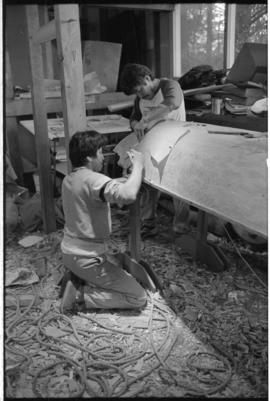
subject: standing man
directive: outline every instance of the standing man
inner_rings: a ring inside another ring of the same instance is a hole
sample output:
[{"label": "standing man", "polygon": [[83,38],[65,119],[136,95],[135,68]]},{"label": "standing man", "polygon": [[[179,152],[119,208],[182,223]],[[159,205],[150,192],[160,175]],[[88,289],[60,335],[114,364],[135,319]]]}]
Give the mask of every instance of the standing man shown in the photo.
[{"label": "standing man", "polygon": [[[155,125],[162,121],[169,120],[182,121],[186,121],[186,116],[183,92],[178,82],[174,80],[166,78],[155,78],[151,70],[146,66],[134,63],[125,65],[120,77],[120,87],[126,95],[136,94],[135,103],[130,119],[130,124],[140,142],[143,136]],[[157,231],[156,222],[156,211],[159,194],[157,190],[145,184],[143,188],[141,199],[142,239],[151,236],[156,235]],[[175,213],[173,224],[173,229],[175,233],[181,234],[188,231],[189,206],[184,202],[177,199],[173,198]]]}]

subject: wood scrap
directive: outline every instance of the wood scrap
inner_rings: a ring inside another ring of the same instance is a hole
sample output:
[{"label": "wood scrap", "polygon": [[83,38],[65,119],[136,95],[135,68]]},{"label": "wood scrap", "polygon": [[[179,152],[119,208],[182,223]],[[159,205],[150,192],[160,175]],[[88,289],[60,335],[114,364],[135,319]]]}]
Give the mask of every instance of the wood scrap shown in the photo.
[{"label": "wood scrap", "polygon": [[[85,343],[91,352],[99,351],[103,362],[98,365],[93,354],[88,354],[92,364],[87,367],[89,385],[84,392],[84,396],[100,397],[123,392],[123,396],[157,397],[161,394],[189,397],[193,389],[215,390],[214,385],[225,378],[222,372],[215,372],[216,376],[197,374],[186,363],[190,355],[199,352],[214,352],[228,359],[233,369],[233,374],[227,386],[213,395],[220,397],[231,397],[235,395],[245,397],[264,397],[267,393],[267,355],[268,351],[267,322],[267,296],[252,291],[252,289],[261,290],[260,284],[244,265],[237,266],[237,256],[227,242],[225,248],[230,260],[230,268],[218,274],[210,272],[198,264],[176,253],[170,235],[148,239],[143,243],[142,257],[156,272],[168,290],[165,298],[155,302],[164,302],[163,308],[167,313],[154,309],[153,338],[159,349],[159,355],[165,354],[174,333],[169,333],[165,316],[174,323],[178,338],[166,361],[170,369],[178,372],[173,385],[167,371],[159,377],[158,370],[159,361],[155,358],[150,344],[148,321],[150,308],[141,312],[121,311],[109,311],[89,312],[92,321],[77,315],[69,317],[77,329],[78,341],[68,321],[57,318],[45,325],[40,344],[34,337],[25,343],[16,342],[16,334],[23,330],[22,336],[36,331],[38,319],[43,315],[41,322],[46,323],[46,317],[56,316],[59,303],[57,284],[53,276],[54,270],[61,270],[61,256],[59,244],[62,238],[62,231],[43,236],[43,240],[29,248],[20,247],[15,236],[7,245],[6,260],[6,271],[13,271],[19,266],[27,267],[31,258],[37,256],[44,250],[48,263],[48,275],[32,286],[7,287],[6,322],[7,327],[13,322],[16,313],[22,314],[26,309],[15,300],[23,295],[32,300],[34,288],[42,302],[33,306],[29,312],[34,319],[26,319],[5,346],[11,346],[20,365],[5,371],[7,394],[12,397],[35,396],[32,387],[33,379],[44,369],[38,380],[39,393],[54,397],[72,397],[81,389],[80,379],[76,379],[76,368],[62,362],[64,354],[77,361],[81,360]],[[112,208],[115,245],[127,245],[127,216],[127,212],[118,213]],[[158,222],[160,231],[169,233],[173,217],[159,210]],[[107,357],[120,369],[122,361],[126,361],[125,371],[129,381],[129,388],[125,385],[119,369],[109,367]],[[267,254],[251,253],[254,259],[267,258]],[[105,335],[111,328],[115,329],[108,343]],[[266,280],[265,270],[258,270],[261,279]],[[174,313],[169,306],[171,301],[175,302]],[[206,358],[202,361],[197,358],[196,363],[202,362],[207,367]],[[46,368],[61,360],[62,361],[50,369]],[[95,342],[95,336],[99,336],[99,343]],[[216,364],[212,359],[208,366]],[[10,359],[7,366],[13,366]],[[103,379],[98,378],[102,371]],[[61,343],[62,339],[70,343]],[[199,380],[208,380],[205,384]],[[25,358],[26,352],[30,358]],[[97,381],[91,379],[98,377]]]}]

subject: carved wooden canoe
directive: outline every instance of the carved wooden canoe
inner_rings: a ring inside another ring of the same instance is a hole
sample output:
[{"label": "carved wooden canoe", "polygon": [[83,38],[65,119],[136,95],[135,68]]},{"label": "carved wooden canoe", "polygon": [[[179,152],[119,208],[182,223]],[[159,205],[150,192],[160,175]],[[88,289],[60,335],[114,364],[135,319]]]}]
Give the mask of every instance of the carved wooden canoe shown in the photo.
[{"label": "carved wooden canoe", "polygon": [[230,222],[235,223],[260,236],[267,237],[267,139],[264,133],[244,130],[251,137],[242,136],[244,131],[240,129],[184,122],[165,121],[158,124],[149,131],[139,144],[133,132],[116,146],[115,150],[120,156],[119,164],[127,168],[128,159],[125,151],[133,147],[145,155],[145,172],[144,181],[161,191],[183,200],[211,214]]}]

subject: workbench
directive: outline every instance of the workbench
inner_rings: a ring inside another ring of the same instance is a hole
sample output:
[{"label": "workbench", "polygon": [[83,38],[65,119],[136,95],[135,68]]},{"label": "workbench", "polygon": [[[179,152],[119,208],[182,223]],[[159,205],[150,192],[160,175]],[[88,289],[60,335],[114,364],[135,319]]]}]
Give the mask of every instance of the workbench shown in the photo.
[{"label": "workbench", "polygon": [[247,115],[234,115],[227,112],[223,114],[218,115],[214,114],[210,111],[204,111],[203,110],[201,114],[198,110],[189,110],[186,114],[187,121],[191,121],[208,124],[230,127],[238,128],[242,129],[253,130],[261,132],[267,132],[268,126],[268,118],[264,117]]},{"label": "workbench", "polygon": [[[106,115],[87,116],[87,129],[96,131],[108,138],[108,145],[110,144],[115,145],[121,139],[131,131],[129,120],[117,114],[110,114]],[[67,161],[65,155],[65,150],[64,141],[65,135],[63,118],[47,119],[48,127],[48,138],[53,144],[53,151],[56,155],[56,160],[57,162],[55,166],[56,171],[63,175],[67,174]],[[21,120],[20,125],[25,129],[21,131],[20,140],[20,145],[22,152],[22,156],[34,166],[36,166],[35,141],[34,139],[35,133],[34,124],[34,120]],[[59,151],[60,157],[57,156]]]}]

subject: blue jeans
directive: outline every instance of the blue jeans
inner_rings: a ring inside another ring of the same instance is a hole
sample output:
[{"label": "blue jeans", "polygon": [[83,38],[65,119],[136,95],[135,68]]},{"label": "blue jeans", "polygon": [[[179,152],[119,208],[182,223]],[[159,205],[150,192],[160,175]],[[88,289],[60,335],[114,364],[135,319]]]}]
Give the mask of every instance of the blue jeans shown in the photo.
[{"label": "blue jeans", "polygon": [[107,255],[103,254],[98,257],[88,257],[75,255],[63,254],[63,261],[65,266],[77,276],[85,281],[84,294],[85,303],[87,308],[106,308],[110,309],[117,308],[121,309],[140,308],[145,305],[147,298],[146,292],[136,279],[121,267],[118,260],[111,255]]}]

